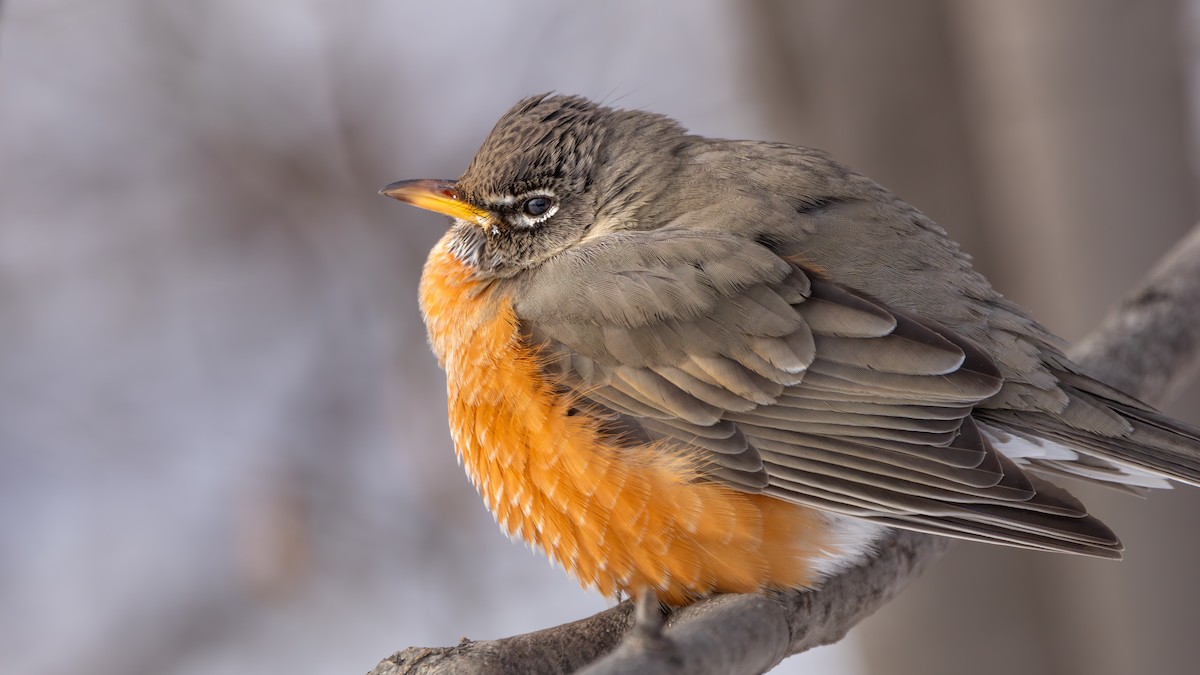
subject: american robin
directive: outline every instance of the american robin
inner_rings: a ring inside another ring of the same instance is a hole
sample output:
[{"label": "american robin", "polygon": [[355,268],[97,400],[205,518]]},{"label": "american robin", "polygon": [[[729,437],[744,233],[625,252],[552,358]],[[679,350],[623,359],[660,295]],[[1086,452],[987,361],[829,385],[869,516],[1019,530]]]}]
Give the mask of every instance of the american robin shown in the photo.
[{"label": "american robin", "polygon": [[679,604],[709,593],[815,586],[824,577],[862,560],[889,527],[1027,548],[1119,559],[1119,539],[1049,476],[1066,475],[1131,490],[1168,486],[1168,479],[1200,485],[1200,432],[1087,375],[1062,353],[1062,342],[990,286],[943,230],[916,209],[816,150],[775,143],[710,139],[691,135],[667,116],[605,107],[579,97],[543,95],[522,100],[501,118],[459,181],[417,180],[388,184],[382,194],[450,216],[453,225],[428,256],[420,286],[420,303],[434,352],[447,375],[450,430],[461,462],[504,531],[539,547],[586,586]]}]

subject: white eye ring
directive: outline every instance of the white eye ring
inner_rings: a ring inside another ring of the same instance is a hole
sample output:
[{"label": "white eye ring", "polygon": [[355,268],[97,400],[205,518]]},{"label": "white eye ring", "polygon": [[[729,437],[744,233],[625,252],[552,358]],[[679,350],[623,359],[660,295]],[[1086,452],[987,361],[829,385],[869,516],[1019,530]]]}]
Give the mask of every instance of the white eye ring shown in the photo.
[{"label": "white eye ring", "polygon": [[[550,191],[538,191],[512,197],[509,203],[515,205],[520,205],[514,216],[517,223],[525,227],[532,227],[547,220],[555,214],[559,207],[557,197]],[[534,205],[531,211],[530,205]]]}]

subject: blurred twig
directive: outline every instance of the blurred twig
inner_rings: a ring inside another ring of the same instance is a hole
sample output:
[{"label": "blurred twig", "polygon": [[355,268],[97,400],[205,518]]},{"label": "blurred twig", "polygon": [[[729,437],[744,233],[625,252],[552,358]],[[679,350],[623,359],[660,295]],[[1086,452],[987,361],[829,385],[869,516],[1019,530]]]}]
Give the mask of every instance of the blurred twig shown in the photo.
[{"label": "blurred twig", "polygon": [[[854,626],[893,597],[945,551],[946,539],[901,530],[888,539],[868,563],[827,580],[819,590],[774,595],[727,595],[710,598],[679,610],[670,618],[665,643],[649,644],[636,638],[622,639],[632,622],[628,603],[573,623],[500,640],[473,642],[468,640],[449,648],[409,648],[382,661],[369,675],[437,675],[486,672],[553,673],[584,672],[590,675],[617,673],[763,673],[788,656],[840,640]],[[1194,368],[1200,356],[1200,229],[1198,225],[1075,351],[1076,358],[1091,371],[1130,392],[1152,400],[1160,400]]]}]

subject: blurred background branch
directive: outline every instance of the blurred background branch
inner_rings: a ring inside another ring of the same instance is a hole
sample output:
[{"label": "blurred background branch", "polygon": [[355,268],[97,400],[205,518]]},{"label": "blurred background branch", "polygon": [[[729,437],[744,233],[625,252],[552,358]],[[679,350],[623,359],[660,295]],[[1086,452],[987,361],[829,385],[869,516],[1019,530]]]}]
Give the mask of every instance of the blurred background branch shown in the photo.
[{"label": "blurred background branch", "polygon": [[[444,417],[444,381],[426,347],[414,292],[425,255],[445,226],[441,219],[398,208],[374,192],[395,178],[459,175],[497,116],[522,95],[553,89],[672,114],[699,134],[785,141],[821,147],[888,186],[950,230],[997,286],[1066,338],[1079,338],[1199,217],[1195,196],[1196,2],[889,0],[614,2],[577,6],[545,0],[441,3],[285,1],[14,0],[0,6],[0,598],[0,672],[59,675],[86,663],[95,675],[189,675],[295,670],[319,674],[364,671],[397,643],[438,644],[519,633],[593,614],[606,603],[501,535],[454,463]],[[1200,659],[1200,587],[1199,490],[1163,492],[1143,501],[1081,489],[1087,503],[1122,536],[1130,552],[1121,565],[972,545],[955,546],[931,573],[838,644],[787,661],[775,671],[1007,674],[1189,672]],[[1167,412],[1200,423],[1195,386],[1183,391]]]}]

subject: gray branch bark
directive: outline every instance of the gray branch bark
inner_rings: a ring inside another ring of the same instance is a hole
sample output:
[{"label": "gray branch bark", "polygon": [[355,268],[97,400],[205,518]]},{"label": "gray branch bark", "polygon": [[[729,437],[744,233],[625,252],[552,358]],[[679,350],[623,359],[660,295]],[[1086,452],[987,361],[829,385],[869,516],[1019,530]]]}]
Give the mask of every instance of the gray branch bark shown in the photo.
[{"label": "gray branch bark", "polygon": [[1097,329],[1081,340],[1072,351],[1071,356],[1098,378],[1130,394],[1155,405],[1161,405],[1186,382],[1190,380],[1200,363],[1200,226],[1197,226],[1163,258],[1136,290],[1129,294],[1109,312]]},{"label": "gray branch bark", "polygon": [[[765,672],[788,656],[840,640],[851,628],[886,603],[940,556],[947,546],[946,539],[900,530],[885,541],[868,563],[827,580],[819,590],[761,595],[724,595],[703,600],[671,614],[662,640],[649,640],[631,631],[633,611],[628,602],[583,620],[540,631],[492,641],[462,641],[458,646],[443,648],[410,647],[382,661],[369,675],[496,673],[580,673],[603,675],[615,673],[714,674]],[[1079,343],[1072,356],[1097,376],[1147,401],[1160,402],[1200,365],[1200,229],[1198,225],[1148,276],[1142,284],[1113,309],[1097,330]]]}]

